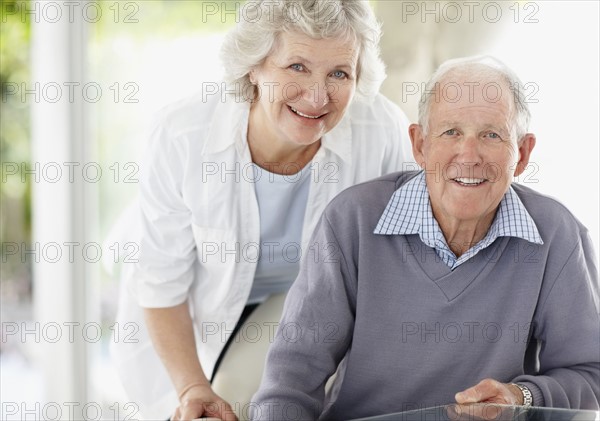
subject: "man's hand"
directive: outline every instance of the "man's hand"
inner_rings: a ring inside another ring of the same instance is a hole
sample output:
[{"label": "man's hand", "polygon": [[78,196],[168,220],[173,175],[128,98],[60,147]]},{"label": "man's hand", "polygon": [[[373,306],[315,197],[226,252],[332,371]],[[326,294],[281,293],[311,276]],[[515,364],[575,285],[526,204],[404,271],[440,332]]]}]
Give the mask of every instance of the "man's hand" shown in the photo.
[{"label": "man's hand", "polygon": [[512,419],[515,408],[496,406],[499,405],[523,405],[523,396],[521,391],[516,385],[501,383],[493,379],[488,379],[483,380],[476,385],[456,394],[455,399],[458,405],[450,405],[447,410],[451,419],[462,420],[497,420]]},{"label": "man's hand", "polygon": [[523,419],[518,417],[520,410],[518,407],[487,403],[481,404],[468,404],[466,405],[454,404],[446,406],[446,413],[449,419],[455,421],[503,421],[517,419]]},{"label": "man's hand", "polygon": [[476,385],[456,394],[455,397],[456,402],[461,405],[475,403],[490,403],[510,405],[523,405],[523,395],[521,391],[516,385],[501,383],[493,379],[487,379],[483,380]]},{"label": "man's hand", "polygon": [[226,402],[213,391],[209,385],[199,385],[193,387],[182,396],[180,406],[176,409],[174,414],[171,419],[174,421],[193,420],[202,417],[208,417],[217,418],[226,421],[236,421],[238,420],[230,405]]}]

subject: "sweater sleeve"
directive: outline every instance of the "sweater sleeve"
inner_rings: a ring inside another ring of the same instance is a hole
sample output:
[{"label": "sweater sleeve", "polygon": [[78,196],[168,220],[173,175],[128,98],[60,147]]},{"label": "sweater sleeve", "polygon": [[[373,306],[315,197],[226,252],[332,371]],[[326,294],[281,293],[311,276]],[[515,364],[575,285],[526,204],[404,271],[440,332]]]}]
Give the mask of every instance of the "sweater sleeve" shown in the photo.
[{"label": "sweater sleeve", "polygon": [[550,285],[550,289],[542,298],[535,315],[533,336],[540,345],[539,356],[539,370],[537,375],[526,375],[517,377],[512,381],[524,384],[531,389],[535,406],[557,407],[598,410],[600,401],[600,319],[598,307],[598,270],[594,250],[588,234],[584,232],[566,262],[555,281]]},{"label": "sweater sleeve", "polygon": [[325,215],[320,219],[303,260],[299,275],[288,294],[280,324],[267,356],[265,369],[261,385],[252,402],[252,420],[316,419],[323,410],[326,381],[335,371],[350,345],[354,324],[356,289],[356,275],[351,275],[332,229]]}]

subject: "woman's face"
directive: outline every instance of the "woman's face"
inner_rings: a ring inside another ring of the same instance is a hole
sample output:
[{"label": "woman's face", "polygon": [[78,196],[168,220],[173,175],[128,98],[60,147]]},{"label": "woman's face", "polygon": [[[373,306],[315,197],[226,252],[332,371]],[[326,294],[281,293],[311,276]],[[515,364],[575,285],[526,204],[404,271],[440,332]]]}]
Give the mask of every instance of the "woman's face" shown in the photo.
[{"label": "woman's face", "polygon": [[257,85],[259,98],[252,105],[250,113],[250,133],[254,136],[261,136],[261,142],[293,147],[310,145],[320,140],[322,136],[336,126],[343,116],[354,94],[356,85],[358,49],[354,41],[342,39],[314,39],[299,33],[281,33],[272,52],[265,60],[263,64],[252,71],[249,78]]}]

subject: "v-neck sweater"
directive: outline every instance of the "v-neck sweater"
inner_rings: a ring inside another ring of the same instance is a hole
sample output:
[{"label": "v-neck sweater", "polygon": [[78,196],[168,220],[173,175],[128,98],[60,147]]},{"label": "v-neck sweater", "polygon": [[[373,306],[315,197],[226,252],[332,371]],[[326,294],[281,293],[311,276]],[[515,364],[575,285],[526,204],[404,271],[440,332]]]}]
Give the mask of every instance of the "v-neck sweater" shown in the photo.
[{"label": "v-neck sweater", "polygon": [[[520,382],[531,389],[536,406],[598,409],[600,398],[600,321],[598,309],[598,277],[594,251],[587,230],[562,204],[516,183],[512,186],[535,222],[545,244],[534,244],[520,238],[502,237],[453,271],[416,235],[375,235],[373,231],[392,194],[416,173],[406,172],[388,175],[343,191],[326,209],[310,242],[312,252],[303,259],[300,274],[289,292],[279,330],[269,352],[262,386],[253,399],[254,419],[348,419],[453,403],[455,394],[489,377],[502,382]],[[326,397],[324,383],[339,365],[338,376]]]}]

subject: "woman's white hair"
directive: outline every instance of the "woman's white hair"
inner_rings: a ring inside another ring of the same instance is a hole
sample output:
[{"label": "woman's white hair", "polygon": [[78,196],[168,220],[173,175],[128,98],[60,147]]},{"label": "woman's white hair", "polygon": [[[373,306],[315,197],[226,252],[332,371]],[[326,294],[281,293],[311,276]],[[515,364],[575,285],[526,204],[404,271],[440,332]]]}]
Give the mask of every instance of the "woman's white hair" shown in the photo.
[{"label": "woman's white hair", "polygon": [[468,75],[498,78],[508,86],[514,101],[515,109],[516,113],[515,118],[515,125],[517,140],[518,142],[527,133],[530,120],[530,111],[526,100],[524,87],[521,81],[516,74],[501,61],[491,56],[474,56],[448,60],[441,64],[427,83],[421,95],[418,112],[418,121],[426,134],[428,131],[429,115],[431,107],[431,98],[436,95],[436,85],[439,84],[451,73],[469,76]]},{"label": "woman's white hair", "polygon": [[380,57],[379,42],[381,35],[381,28],[366,0],[259,0],[245,3],[240,10],[239,22],[234,29],[227,34],[221,49],[221,59],[225,69],[224,79],[228,86],[228,92],[233,92],[247,100],[254,100],[256,92],[249,79],[249,72],[264,62],[275,46],[278,34],[285,32],[295,32],[302,33],[316,39],[331,38],[355,39],[359,50],[357,69],[357,96],[368,98],[375,96],[386,76],[385,67]]}]

